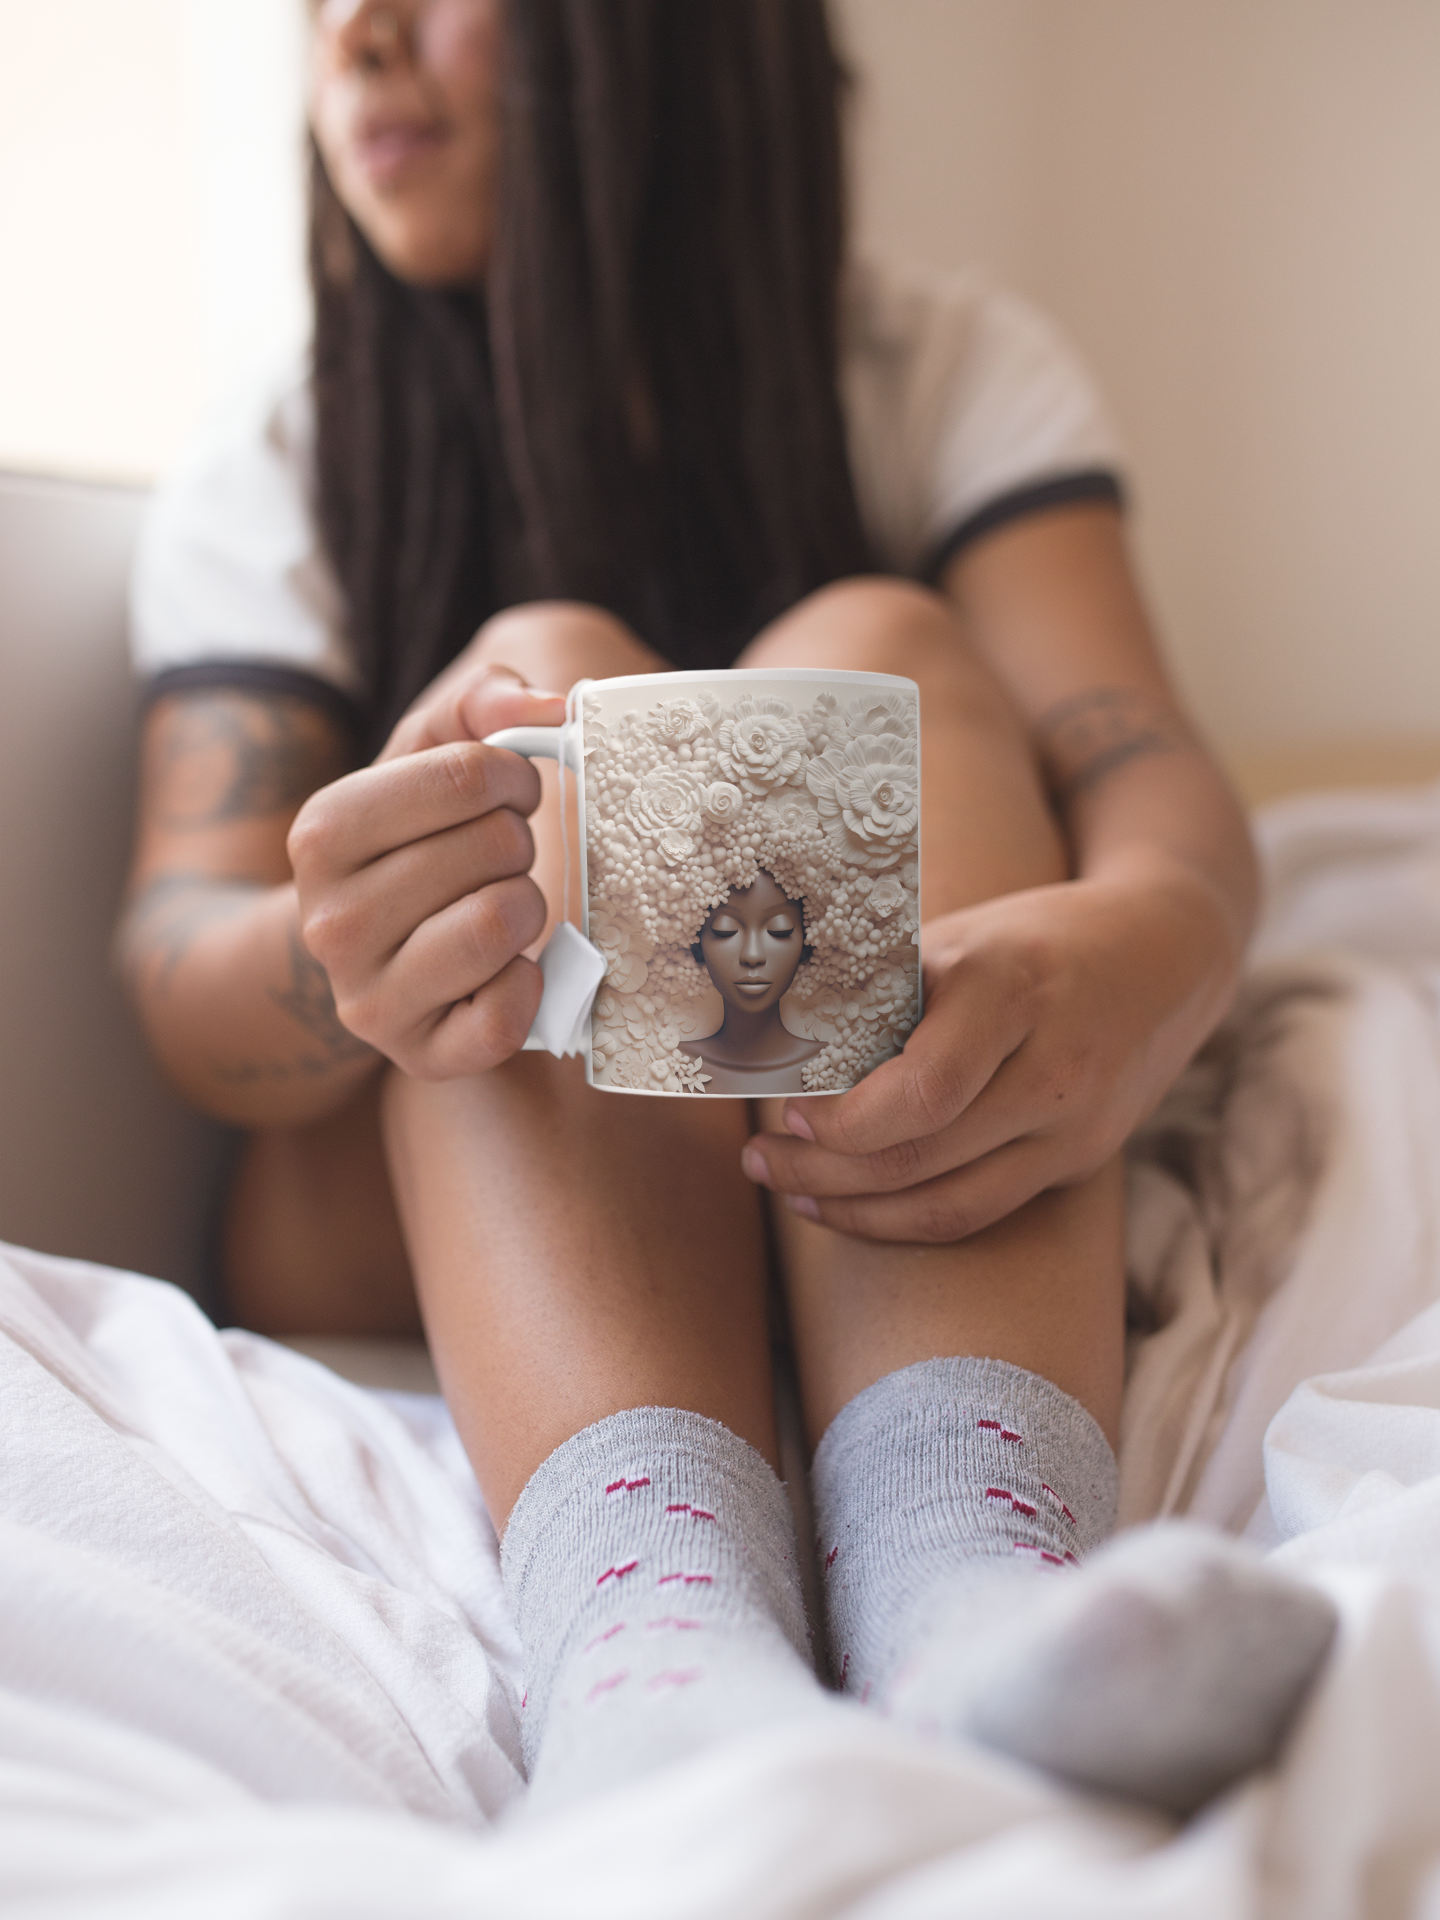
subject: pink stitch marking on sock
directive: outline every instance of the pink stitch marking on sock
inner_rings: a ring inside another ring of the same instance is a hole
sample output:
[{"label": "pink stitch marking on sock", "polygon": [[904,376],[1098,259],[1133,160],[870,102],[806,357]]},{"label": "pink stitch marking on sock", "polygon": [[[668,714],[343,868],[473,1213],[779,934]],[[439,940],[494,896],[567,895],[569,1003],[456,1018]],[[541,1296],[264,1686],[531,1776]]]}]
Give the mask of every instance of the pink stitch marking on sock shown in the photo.
[{"label": "pink stitch marking on sock", "polygon": [[692,1507],[690,1510],[692,1519],[704,1522],[712,1522],[716,1521],[716,1515],[708,1510]]},{"label": "pink stitch marking on sock", "polygon": [[1071,1526],[1077,1525],[1074,1515],[1055,1490],[1047,1483],[1042,1483],[1042,1491],[1048,1495],[1059,1507],[1061,1513]]},{"label": "pink stitch marking on sock", "polygon": [[1023,1444],[1023,1437],[1019,1432],[1001,1427],[1000,1432],[1001,1440],[1010,1443]]},{"label": "pink stitch marking on sock", "polygon": [[622,1579],[635,1570],[639,1564],[638,1558],[619,1566],[612,1566],[599,1576],[595,1583],[597,1587],[602,1586],[611,1578],[618,1580]]},{"label": "pink stitch marking on sock", "polygon": [[1032,1543],[1017,1540],[1013,1542],[1013,1546],[1015,1554],[1037,1554],[1041,1551],[1038,1546]]},{"label": "pink stitch marking on sock", "polygon": [[991,1486],[986,1489],[985,1496],[987,1500],[1002,1500],[1009,1503],[1013,1506],[1015,1496],[1008,1490],[998,1487]]},{"label": "pink stitch marking on sock", "polygon": [[522,1695],[521,1707],[523,1713],[528,1705],[528,1688]]},{"label": "pink stitch marking on sock", "polygon": [[1074,1553],[1067,1550],[1064,1555],[1064,1562],[1073,1566],[1078,1566],[1079,1563]]},{"label": "pink stitch marking on sock", "polygon": [[1038,1514],[1035,1506],[1021,1500],[1017,1497],[1012,1496],[1012,1507],[1015,1512],[1026,1518],[1034,1518]]},{"label": "pink stitch marking on sock", "polygon": [[1058,1567],[1064,1564],[1062,1557],[1050,1551],[1041,1549],[1040,1554],[1041,1561]]},{"label": "pink stitch marking on sock", "polygon": [[667,1686],[682,1686],[693,1683],[701,1679],[703,1670],[696,1668],[684,1670],[677,1670],[653,1676],[646,1684],[648,1690],[655,1690]]},{"label": "pink stitch marking on sock", "polygon": [[681,1514],[690,1513],[692,1509],[688,1503],[676,1503],[667,1506],[665,1510],[666,1514]]},{"label": "pink stitch marking on sock", "polygon": [[839,1683],[842,1688],[847,1678],[851,1655],[847,1651],[843,1657],[842,1666],[839,1678]]},{"label": "pink stitch marking on sock", "polygon": [[826,1557],[824,1565],[827,1572],[832,1568],[838,1555],[839,1547],[838,1542],[830,1551]]},{"label": "pink stitch marking on sock", "polygon": [[687,1585],[694,1584],[713,1584],[713,1576],[707,1573],[689,1573],[678,1571],[658,1578],[657,1585],[662,1586],[678,1581],[682,1582]]},{"label": "pink stitch marking on sock", "polygon": [[644,1476],[632,1480],[628,1480],[622,1477],[606,1486],[605,1491],[607,1496],[619,1491],[634,1491],[652,1484],[650,1476]]},{"label": "pink stitch marking on sock", "polygon": [[611,1639],[625,1629],[626,1622],[619,1622],[597,1636],[582,1649],[582,1653],[587,1653]]},{"label": "pink stitch marking on sock", "polygon": [[648,1630],[672,1629],[681,1631],[696,1630],[704,1630],[702,1621],[670,1616],[646,1622]]},{"label": "pink stitch marking on sock", "polygon": [[1000,1422],[988,1419],[980,1419],[975,1423],[978,1429],[998,1432],[1002,1430]]},{"label": "pink stitch marking on sock", "polygon": [[586,1696],[586,1704],[592,1703],[598,1698],[620,1686],[629,1676],[628,1670],[622,1670],[595,1683]]}]

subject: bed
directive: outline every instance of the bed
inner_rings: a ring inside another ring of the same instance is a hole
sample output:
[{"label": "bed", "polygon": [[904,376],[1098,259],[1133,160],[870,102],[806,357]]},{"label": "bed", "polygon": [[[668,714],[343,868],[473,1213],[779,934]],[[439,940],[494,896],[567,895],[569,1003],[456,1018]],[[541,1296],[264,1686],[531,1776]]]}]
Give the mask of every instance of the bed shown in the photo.
[{"label": "bed", "polygon": [[[444,1407],[430,1392],[363,1385],[309,1354],[213,1327],[182,1288],[132,1274],[112,1247],[82,1178],[70,1242],[106,1262],[0,1248],[0,1905],[14,1915],[501,1916],[992,1916],[1440,1915],[1440,1230],[1440,785],[1302,794],[1270,805],[1257,818],[1268,882],[1264,925],[1238,1009],[1133,1146],[1130,1167],[1130,1354],[1121,1461],[1124,1521],[1184,1513],[1243,1536],[1331,1595],[1343,1616],[1338,1647],[1276,1770],[1246,1782],[1185,1827],[1066,1791],[983,1750],[929,1746],[858,1710],[841,1729],[772,1731],[728,1744],[573,1812],[527,1816],[515,1734],[520,1662],[499,1585],[494,1536]],[[164,1222],[172,1199],[196,1229],[220,1142],[174,1115],[140,1077],[132,1111],[155,1125],[125,1166]],[[12,1170],[0,1214],[41,1226],[24,1237],[63,1246],[65,1194],[17,1193]],[[331,1350],[350,1373],[425,1388],[424,1355]],[[45,1139],[45,1104],[7,1074],[8,1126]],[[184,1257],[131,1206],[115,1241],[155,1247],[182,1280]]]}]

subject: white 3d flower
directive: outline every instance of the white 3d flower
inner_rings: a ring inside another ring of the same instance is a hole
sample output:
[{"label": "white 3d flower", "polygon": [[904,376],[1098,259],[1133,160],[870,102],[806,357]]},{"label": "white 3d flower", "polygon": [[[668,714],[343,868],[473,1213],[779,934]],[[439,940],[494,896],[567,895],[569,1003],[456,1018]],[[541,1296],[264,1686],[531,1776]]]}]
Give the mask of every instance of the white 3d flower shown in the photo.
[{"label": "white 3d flower", "polygon": [[739,816],[745,806],[745,797],[740,788],[728,781],[714,781],[704,791],[701,802],[704,815],[713,822],[720,825],[728,824]]},{"label": "white 3d flower", "polygon": [[914,749],[894,736],[866,736],[829,750],[807,768],[807,784],[816,798],[831,850],[844,862],[877,870],[891,865],[909,851],[918,828],[919,788]]},{"label": "white 3d flower", "polygon": [[886,873],[876,880],[868,895],[868,908],[873,915],[881,919],[887,919],[906,903],[907,895],[898,878],[892,873]]},{"label": "white 3d flower", "polygon": [[655,737],[668,744],[677,745],[689,743],[707,729],[709,723],[695,700],[681,697],[658,702],[652,711],[649,726]]},{"label": "white 3d flower", "polygon": [[701,785],[694,775],[682,768],[668,768],[647,775],[626,796],[625,806],[628,817],[636,828],[650,836],[656,836],[668,828],[689,833],[699,828]]},{"label": "white 3d flower", "polygon": [[720,763],[727,775],[749,794],[760,795],[790,782],[799,774],[809,751],[805,731],[789,703],[775,698],[746,695],[737,700],[729,716],[716,727],[715,736],[720,749]]}]

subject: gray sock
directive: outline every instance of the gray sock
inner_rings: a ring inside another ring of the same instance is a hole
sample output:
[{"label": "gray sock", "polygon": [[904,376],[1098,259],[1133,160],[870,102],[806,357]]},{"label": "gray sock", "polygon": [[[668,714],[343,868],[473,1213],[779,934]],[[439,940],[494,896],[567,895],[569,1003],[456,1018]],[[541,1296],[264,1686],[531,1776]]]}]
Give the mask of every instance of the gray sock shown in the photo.
[{"label": "gray sock", "polygon": [[1113,1524],[1117,1480],[1113,1457],[1093,1418],[1058,1388],[1015,1367],[984,1360],[935,1360],[887,1376],[843,1409],[817,1450],[814,1486],[832,1651],[841,1682],[916,1729],[977,1739],[1092,1790],[1122,1795],[1183,1815],[1276,1753],[1334,1636],[1335,1612],[1323,1596],[1271,1571],[1240,1546],[1195,1528],[1168,1525],[1133,1530],[1078,1566]]},{"label": "gray sock", "polygon": [[953,1609],[896,1684],[889,1704],[898,1718],[911,1724],[943,1725],[1094,1791],[1130,1798],[1185,1818],[1230,1784],[1276,1758],[1330,1646],[1337,1625],[1335,1609],[1324,1595],[1267,1567],[1256,1553],[1218,1534],[1178,1522],[1131,1529],[1104,1547],[1072,1578],[1033,1583],[1030,1591],[957,1592]]},{"label": "gray sock", "polygon": [[903,1663],[911,1660],[941,1616],[952,1611],[957,1581],[970,1584],[979,1576],[1050,1573],[1072,1564],[1104,1539],[1114,1524],[1118,1487],[1114,1457],[1098,1425],[1080,1404],[1040,1377],[1005,1363],[980,1359],[933,1359],[886,1376],[848,1403],[828,1428],[815,1455],[812,1483],[832,1666],[837,1683],[865,1699],[885,1700]]},{"label": "gray sock", "polygon": [[526,1690],[521,1732],[535,1804],[555,1805],[644,1773],[727,1734],[786,1718],[834,1710],[811,1668],[791,1515],[784,1487],[761,1456],[720,1423],[683,1410],[647,1407],[605,1418],[567,1441],[531,1476],[511,1516],[502,1544],[502,1572],[525,1652]]}]

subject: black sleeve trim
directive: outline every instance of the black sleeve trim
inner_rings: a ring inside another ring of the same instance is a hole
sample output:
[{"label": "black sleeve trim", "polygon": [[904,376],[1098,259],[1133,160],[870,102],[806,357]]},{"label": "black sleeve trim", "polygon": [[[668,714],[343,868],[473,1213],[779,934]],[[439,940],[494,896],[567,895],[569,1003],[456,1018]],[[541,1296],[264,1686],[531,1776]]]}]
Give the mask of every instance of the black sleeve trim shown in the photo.
[{"label": "black sleeve trim", "polygon": [[361,703],[328,680],[297,668],[246,661],[217,658],[165,669],[149,677],[141,686],[142,709],[169,695],[211,690],[230,690],[262,695],[277,694],[306,701],[339,722],[353,742],[363,734],[367,718]]},{"label": "black sleeve trim", "polygon": [[961,523],[934,548],[919,577],[935,585],[944,569],[957,554],[976,540],[1013,521],[1064,506],[1088,502],[1103,502],[1124,510],[1126,494],[1119,476],[1111,470],[1098,468],[1075,472],[1018,488],[993,499]]}]

